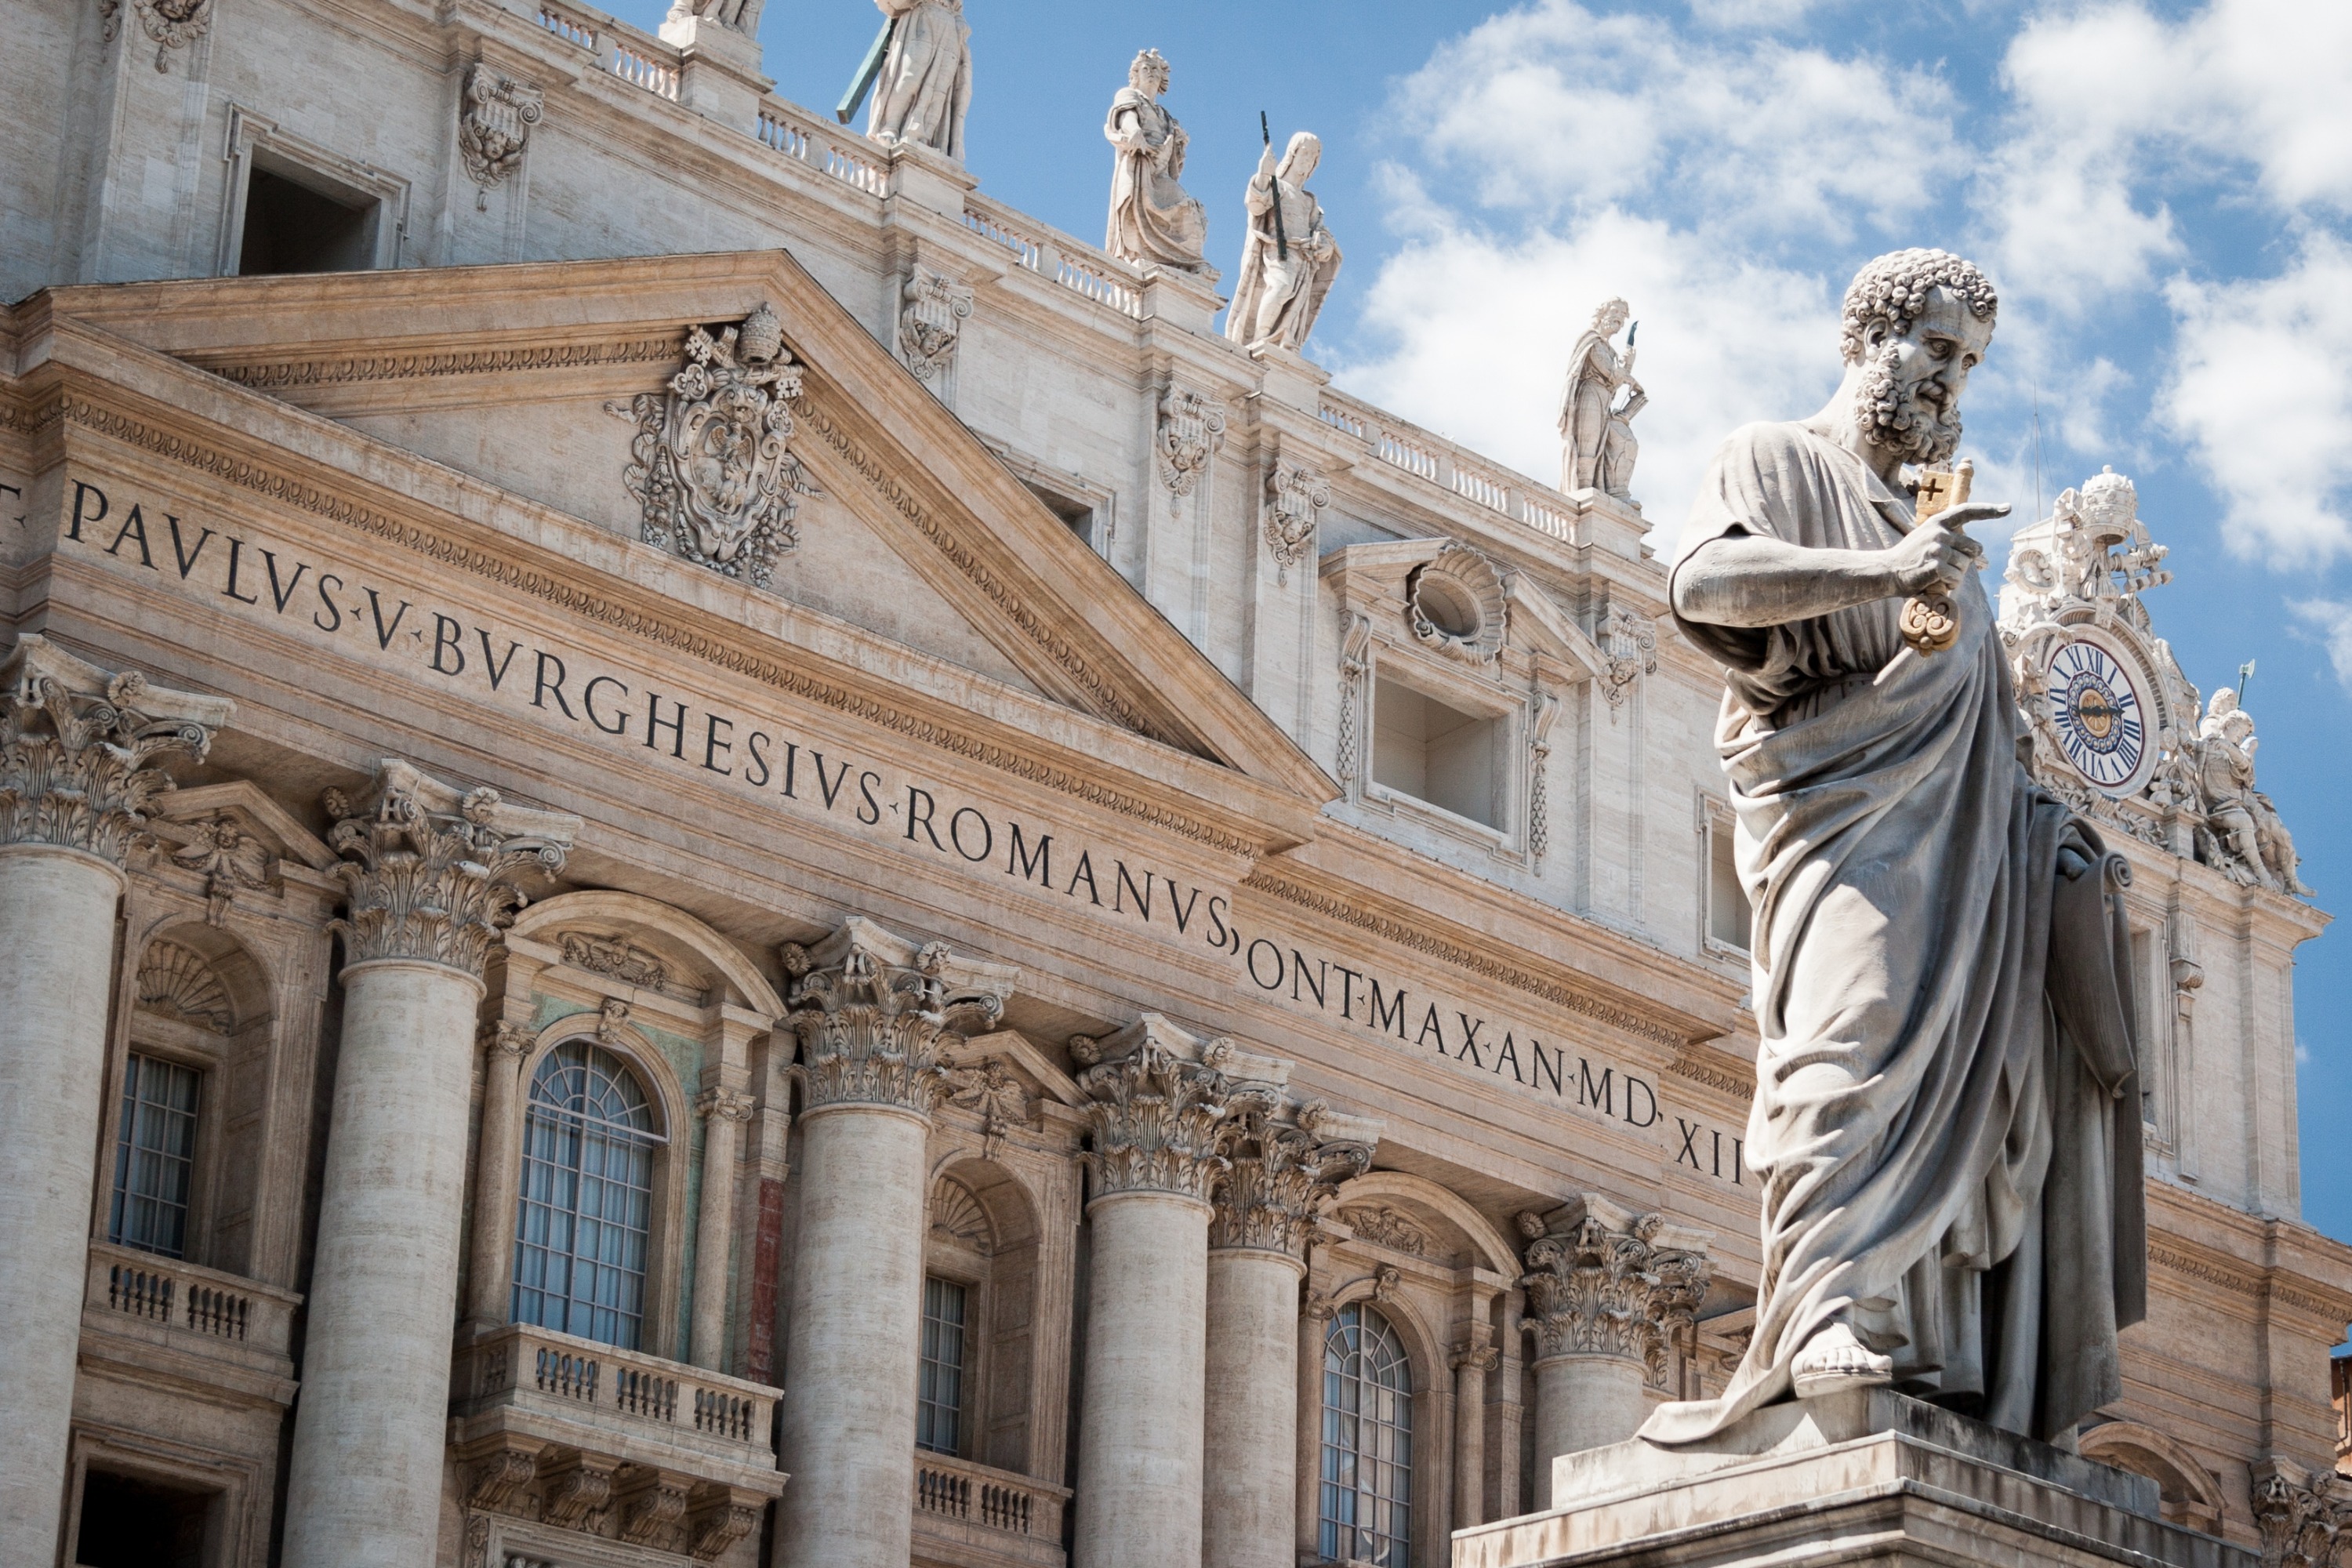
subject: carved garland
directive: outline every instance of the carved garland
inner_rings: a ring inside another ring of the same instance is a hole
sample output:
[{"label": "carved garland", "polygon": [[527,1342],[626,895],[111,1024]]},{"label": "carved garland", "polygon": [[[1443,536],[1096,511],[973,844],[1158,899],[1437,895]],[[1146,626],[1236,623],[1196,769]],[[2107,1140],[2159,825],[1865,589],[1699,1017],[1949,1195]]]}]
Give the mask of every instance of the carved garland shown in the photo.
[{"label": "carved garland", "polygon": [[1264,512],[1264,535],[1277,567],[1277,584],[1286,584],[1288,569],[1312,552],[1320,510],[1330,503],[1330,493],[1323,478],[1301,465],[1276,463],[1267,470]]},{"label": "carved garland", "polygon": [[918,268],[903,286],[898,340],[908,367],[914,375],[928,382],[951,368],[961,341],[961,324],[973,313],[973,291],[969,286],[930,268]]},{"label": "carved garland", "polygon": [[1657,638],[1654,626],[1649,619],[1622,606],[1612,606],[1603,619],[1600,642],[1609,666],[1601,690],[1611,709],[1612,721],[1636,679],[1643,675],[1654,674],[1657,668]]},{"label": "carved garland", "polygon": [[[628,608],[566,582],[409,524],[244,458],[237,458],[83,399],[64,399],[18,415],[17,427],[34,433],[62,416],[97,433],[132,444],[194,469],[525,594],[587,620],[638,637],[922,743],[1237,857],[1255,858],[1256,843],[1152,802],[1144,801],[1013,751],[774,663],[642,610]],[[1122,719],[1131,728],[1173,745],[1181,743]],[[811,426],[822,428],[820,419],[808,415]]]},{"label": "carved garland", "polygon": [[1364,679],[1370,668],[1370,621],[1363,614],[1349,614],[1345,620],[1339,659],[1341,689],[1337,745],[1337,763],[1341,784],[1354,784],[1362,770],[1361,734]]},{"label": "carved garland", "polygon": [[477,210],[487,210],[487,194],[520,165],[527,147],[530,129],[542,119],[544,109],[543,90],[508,77],[478,60],[468,68],[459,115],[457,147],[467,174],[478,185]]},{"label": "carved garland", "polygon": [[1171,515],[1181,515],[1182,498],[1192,495],[1205,474],[1226,430],[1226,415],[1219,403],[1194,391],[1171,385],[1163,392],[1159,402],[1155,449],[1159,475],[1171,495]]}]

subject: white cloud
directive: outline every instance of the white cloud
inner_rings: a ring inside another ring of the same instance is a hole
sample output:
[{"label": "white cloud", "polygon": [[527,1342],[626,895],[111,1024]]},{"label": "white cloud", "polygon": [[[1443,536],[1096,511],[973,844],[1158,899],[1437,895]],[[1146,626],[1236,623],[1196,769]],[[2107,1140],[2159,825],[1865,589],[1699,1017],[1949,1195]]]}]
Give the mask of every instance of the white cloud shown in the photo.
[{"label": "white cloud", "polygon": [[1598,16],[1568,0],[1545,0],[1494,17],[1444,47],[1402,86],[1400,107],[1431,154],[1469,176],[1483,205],[1549,214],[1587,213],[1630,199],[1673,202],[1692,228],[1720,234],[1851,236],[1858,214],[1881,226],[1922,209],[1939,180],[1959,170],[1948,88],[1932,73],[1768,39],[1697,37],[1660,17],[1643,15]]},{"label": "white cloud", "polygon": [[1816,277],[1746,261],[1662,223],[1610,209],[1581,224],[1571,237],[1545,234],[1510,240],[1461,227],[1433,228],[1411,242],[1381,269],[1363,305],[1362,326],[1391,345],[1379,358],[1340,369],[1342,386],[1423,426],[1442,431],[1548,483],[1557,482],[1559,447],[1555,421],[1566,355],[1599,301],[1616,294],[1632,300],[1640,323],[1636,373],[1653,400],[1634,426],[1642,447],[1633,489],[1670,549],[1711,450],[1736,426],[1752,419],[1801,417],[1820,405],[1839,378],[1835,298]]},{"label": "white cloud", "polygon": [[2294,614],[2325,647],[2338,679],[2348,690],[2352,690],[2352,602],[2313,598],[2290,604]]},{"label": "white cloud", "polygon": [[2198,460],[2225,504],[2225,533],[2232,548],[2248,554],[2268,550],[2284,563],[2324,563],[2352,548],[2352,248],[2326,235],[2314,234],[2289,269],[2275,278],[2225,283],[2176,280],[2166,292],[2178,318],[2178,344],[2172,375],[2158,402],[2167,425],[2188,439]]}]

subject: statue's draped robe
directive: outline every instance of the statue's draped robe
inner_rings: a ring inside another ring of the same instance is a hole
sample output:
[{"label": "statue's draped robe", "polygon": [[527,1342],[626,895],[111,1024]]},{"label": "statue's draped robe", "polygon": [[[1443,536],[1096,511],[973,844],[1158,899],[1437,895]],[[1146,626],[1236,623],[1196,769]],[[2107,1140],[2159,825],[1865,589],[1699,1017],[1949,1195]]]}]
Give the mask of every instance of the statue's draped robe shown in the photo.
[{"label": "statue's draped robe", "polygon": [[[1736,810],[1738,870],[1753,903],[1754,1006],[1761,1043],[1747,1159],[1761,1182],[1763,1263],[1753,1338],[1722,1399],[1660,1406],[1643,1436],[1665,1444],[1697,1442],[1791,1391],[1790,1360],[1818,1329],[1839,1320],[1895,1362],[1898,1386],[2038,1438],[2054,1437],[2121,1394],[2115,1332],[2145,1312],[2144,1194],[2121,858],[2023,773],[2021,723],[1987,597],[1973,575],[1958,589],[1958,644],[1924,659],[1900,642],[1895,598],[1766,629],[1682,622],[1687,636],[1729,666],[1717,739]],[[1797,425],[1754,425],[1735,433],[1713,459],[1683,546],[1742,532],[1811,548],[1886,549],[1914,525],[1911,509],[1849,451]]]},{"label": "statue's draped robe", "polygon": [[1626,376],[1617,351],[1596,331],[1587,330],[1574,346],[1562,398],[1559,425],[1564,445],[1562,490],[1606,487],[1606,453],[1613,401]]},{"label": "statue's draped robe", "polygon": [[1180,163],[1184,135],[1168,111],[1141,90],[1131,86],[1118,90],[1108,111],[1104,132],[1116,150],[1106,247],[1110,255],[1141,264],[1198,268],[1202,264],[1206,223],[1202,205],[1183,191],[1171,163]]},{"label": "statue's draped robe", "polygon": [[963,124],[971,96],[970,30],[957,0],[880,0],[882,9],[896,24],[875,88],[866,134],[879,141],[898,141],[929,146],[957,161],[963,159]]},{"label": "statue's draped robe", "polygon": [[[1289,159],[1286,154],[1269,188],[1255,176],[1244,195],[1250,225],[1227,319],[1229,339],[1243,345],[1269,340],[1293,351],[1302,347],[1341,264],[1340,249],[1324,225],[1319,201],[1302,186],[1283,184]],[[1276,199],[1280,201],[1287,258],[1278,244],[1272,215]]]}]

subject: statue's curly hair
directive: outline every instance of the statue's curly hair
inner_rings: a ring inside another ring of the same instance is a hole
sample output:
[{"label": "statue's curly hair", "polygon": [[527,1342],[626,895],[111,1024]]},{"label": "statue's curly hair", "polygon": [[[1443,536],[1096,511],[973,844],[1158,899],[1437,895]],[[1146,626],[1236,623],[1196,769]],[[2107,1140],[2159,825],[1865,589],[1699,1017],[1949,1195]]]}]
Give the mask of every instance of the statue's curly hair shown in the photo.
[{"label": "statue's curly hair", "polygon": [[1998,295],[1990,280],[1971,262],[1941,249],[1912,248],[1882,255],[1860,268],[1844,294],[1843,307],[1842,352],[1845,363],[1860,363],[1865,355],[1867,332],[1872,323],[1884,321],[1897,336],[1907,331],[1927,303],[1931,291],[1939,285],[1965,301],[1978,318],[1990,321],[1997,317]]}]

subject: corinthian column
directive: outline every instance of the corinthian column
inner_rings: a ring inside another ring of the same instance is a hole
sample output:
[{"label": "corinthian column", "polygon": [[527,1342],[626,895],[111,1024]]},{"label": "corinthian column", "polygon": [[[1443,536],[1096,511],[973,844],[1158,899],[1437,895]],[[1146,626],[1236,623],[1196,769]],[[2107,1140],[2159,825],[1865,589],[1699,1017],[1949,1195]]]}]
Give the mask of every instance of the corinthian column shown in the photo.
[{"label": "corinthian column", "polygon": [[1198,1568],[1202,1563],[1207,1244],[1212,1185],[1227,1163],[1219,1148],[1234,1086],[1225,1069],[1262,1068],[1262,1078],[1286,1071],[1285,1065],[1241,1056],[1227,1040],[1201,1041],[1157,1015],[1150,1015],[1103,1041],[1073,1040],[1073,1056],[1085,1066],[1078,1081],[1089,1095],[1090,1256],[1084,1401],[1081,1412],[1074,1568]]},{"label": "corinthian column", "polygon": [[1706,1234],[1670,1226],[1661,1215],[1636,1215],[1603,1198],[1587,1194],[1545,1218],[1528,1214],[1519,1217],[1522,1233],[1532,1237],[1526,1252],[1527,1327],[1537,1335],[1536,1497],[1538,1509],[1551,1507],[1551,1462],[1559,1456],[1632,1438],[1648,1415],[1645,1383],[1664,1378],[1670,1338],[1688,1321],[1705,1293],[1708,1276]]},{"label": "corinthian column", "polygon": [[152,764],[175,753],[200,760],[234,710],[229,701],[150,688],[137,672],[112,676],[27,633],[0,669],[0,1363],[8,1367],[13,1405],[6,1443],[0,1443],[0,1562],[49,1564],[57,1558],[104,1078],[110,992],[125,848],[169,779]]},{"label": "corinthian column", "polygon": [[508,805],[487,787],[462,795],[400,761],[385,760],[367,797],[355,802],[330,790],[331,843],[345,858],[335,868],[347,888],[347,916],[334,924],[344,946],[344,1009],[330,1122],[287,1508],[284,1560],[289,1568],[404,1568],[433,1561],[436,1551],[476,1021],[487,958],[524,899],[512,883],[524,873],[560,870],[580,819]]},{"label": "corinthian column", "polygon": [[1013,968],[958,959],[936,943],[919,949],[869,921],[855,917],[814,950],[787,946],[782,959],[795,979],[789,1003],[804,1076],[797,1252],[791,1276],[781,1461],[792,1478],[782,1499],[776,1562],[783,1568],[905,1568],[910,1553],[917,1388],[920,1347],[927,1138],[946,1073],[941,1058],[962,1043],[962,1031],[993,1026],[1018,975]]},{"label": "corinthian column", "polygon": [[1341,1182],[1368,1169],[1378,1133],[1377,1122],[1331,1113],[1318,1102],[1290,1109],[1279,1096],[1237,1095],[1222,1145],[1229,1165],[1215,1184],[1207,1261],[1206,1429],[1202,1556],[1202,1568],[1295,1568],[1294,1530],[1297,1506],[1299,1289],[1316,1216]]}]

